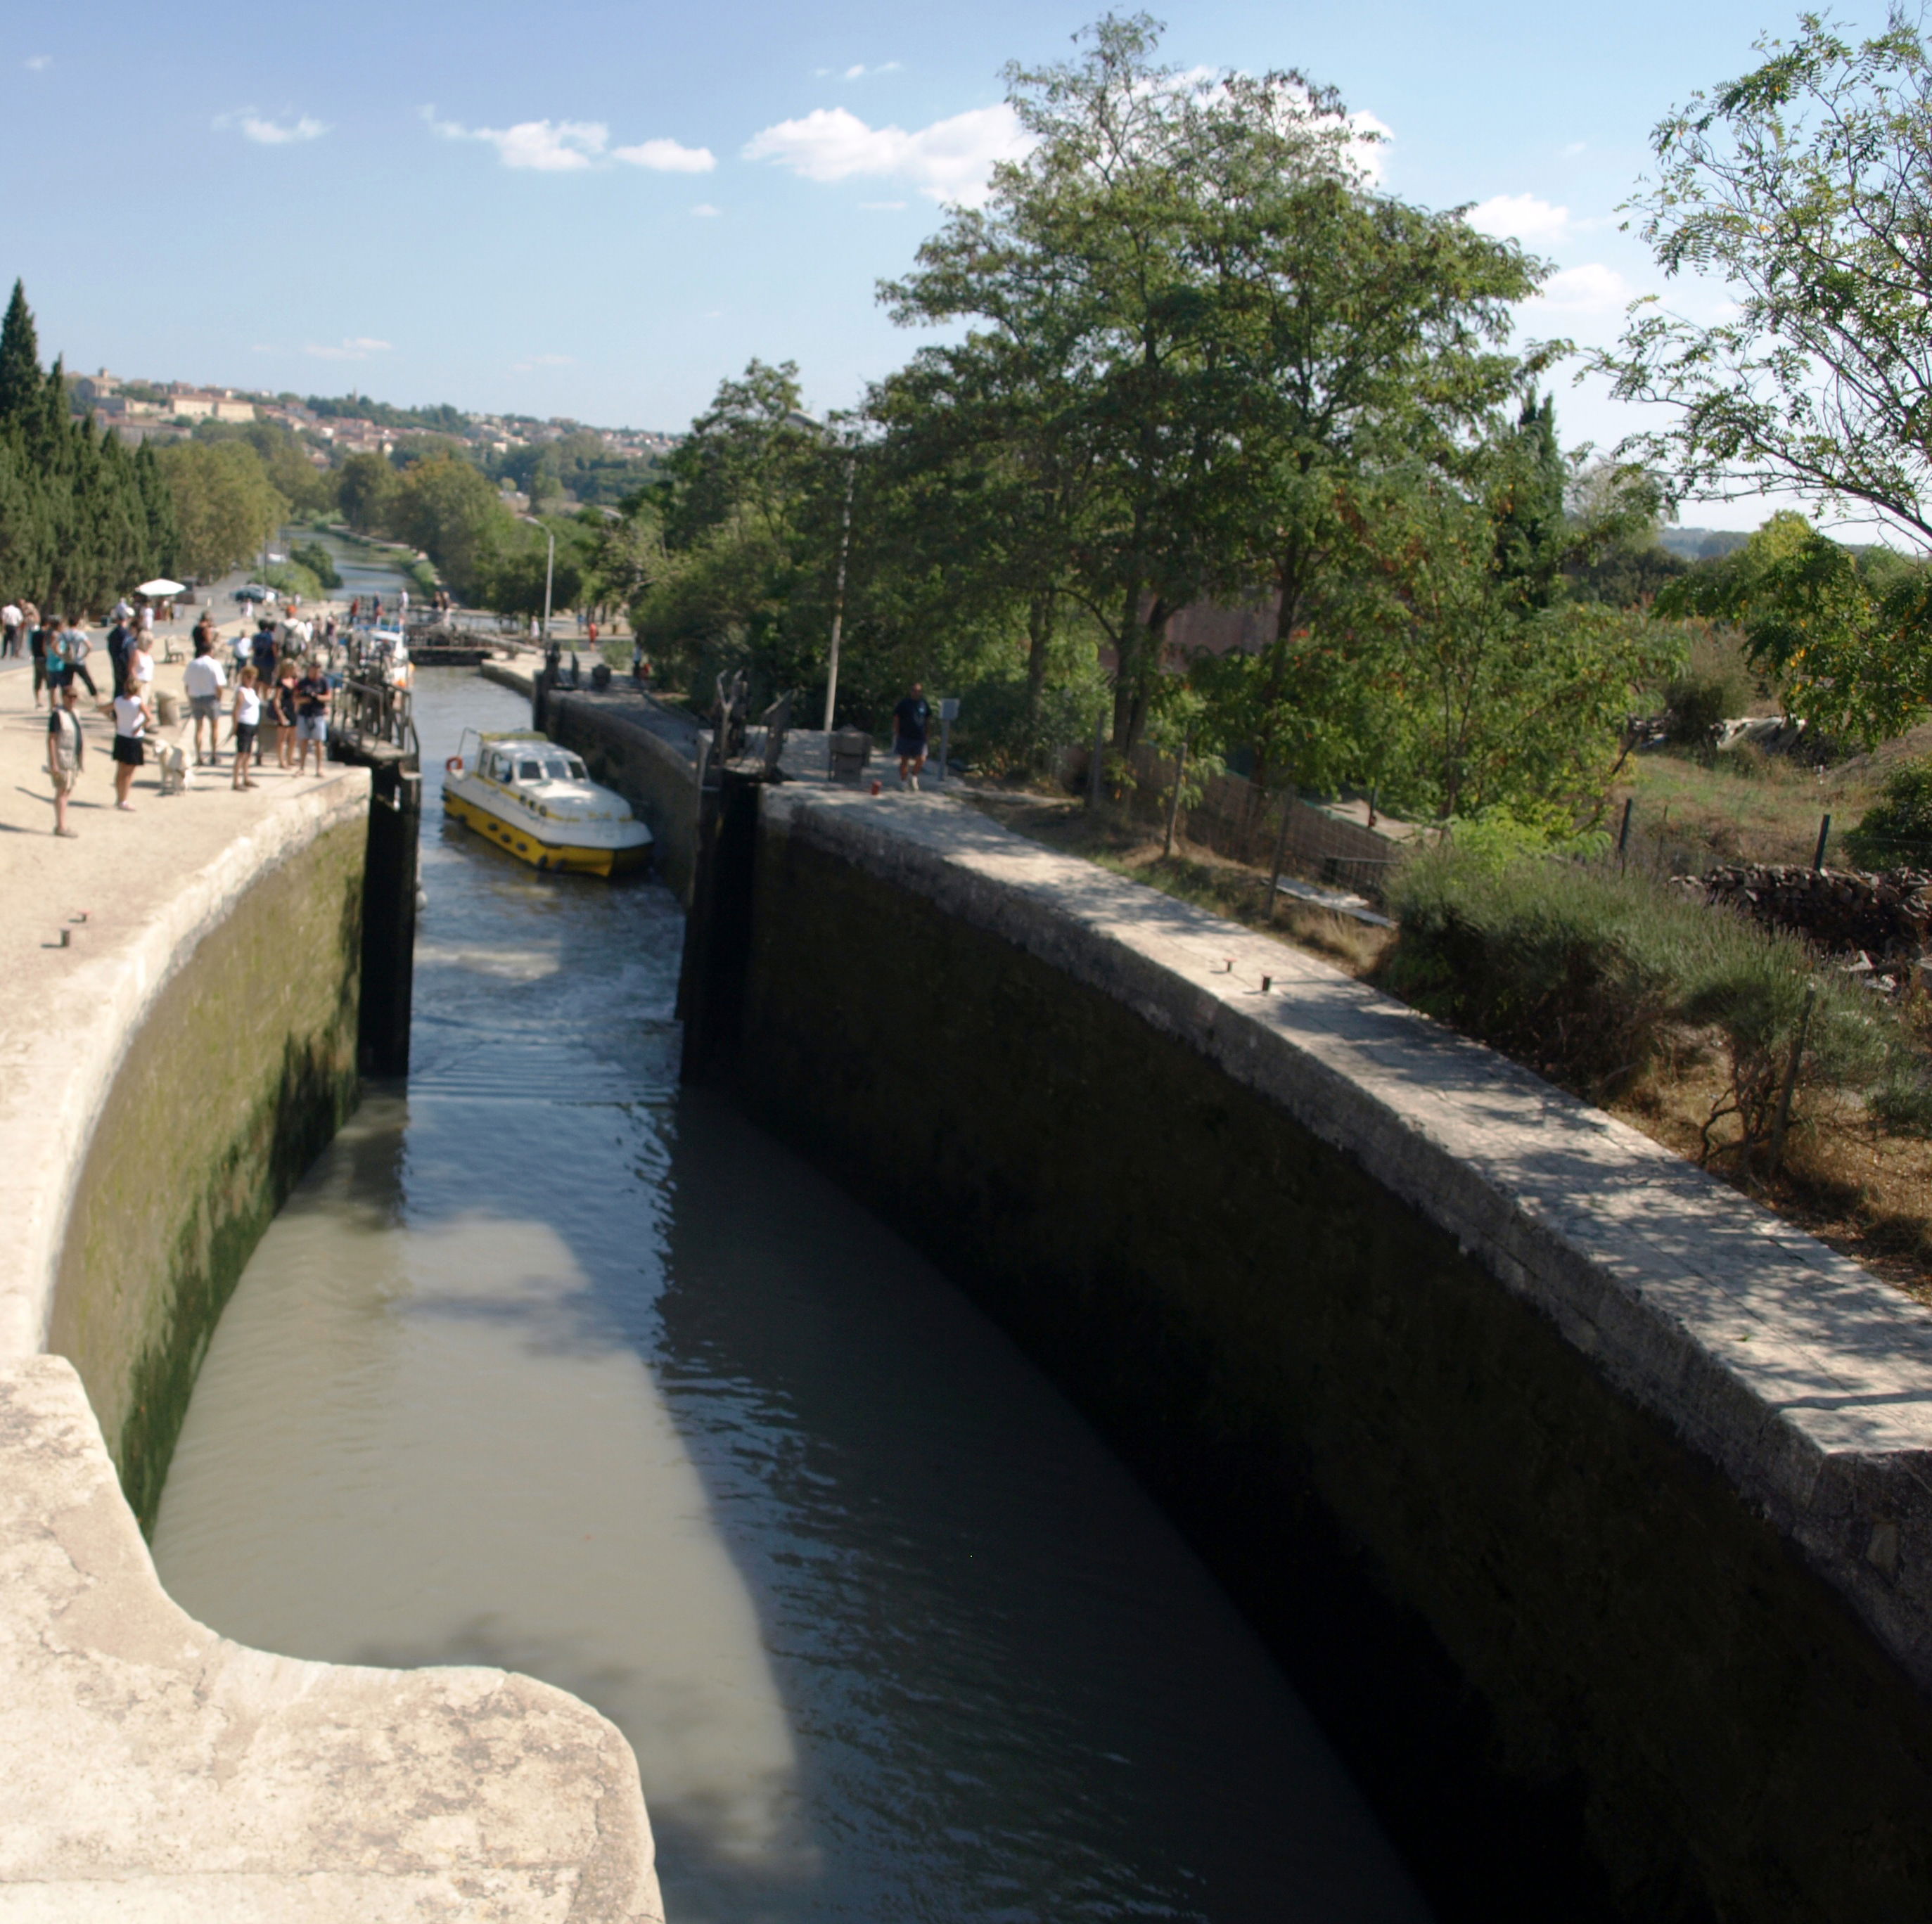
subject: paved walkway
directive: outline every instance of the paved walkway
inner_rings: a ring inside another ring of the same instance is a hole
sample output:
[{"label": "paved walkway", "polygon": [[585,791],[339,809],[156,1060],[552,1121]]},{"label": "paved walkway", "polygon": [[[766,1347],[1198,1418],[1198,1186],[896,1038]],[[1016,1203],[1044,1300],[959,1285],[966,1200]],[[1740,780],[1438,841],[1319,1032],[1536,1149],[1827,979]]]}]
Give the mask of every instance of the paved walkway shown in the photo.
[{"label": "paved walkway", "polygon": [[[147,923],[184,875],[198,869],[293,793],[320,786],[314,774],[301,779],[275,769],[272,748],[255,791],[232,792],[225,720],[222,767],[200,772],[183,795],[163,797],[153,761],[136,774],[128,814],[113,808],[112,726],[80,690],[86,764],[70,802],[69,821],[78,839],[56,840],[46,757],[46,709],[34,705],[26,664],[0,662],[0,955],[16,1006],[31,1008],[35,993],[57,982],[75,945],[95,949]],[[181,695],[182,665],[164,664],[157,648],[154,689]],[[98,685],[106,690],[104,630],[89,630]],[[190,739],[185,718],[178,728],[157,732],[168,739]],[[225,637],[245,624],[230,614],[220,625]],[[357,773],[329,763],[326,781]],[[58,947],[62,931],[68,931],[70,949],[65,955]],[[173,625],[184,637],[190,623]]]}]

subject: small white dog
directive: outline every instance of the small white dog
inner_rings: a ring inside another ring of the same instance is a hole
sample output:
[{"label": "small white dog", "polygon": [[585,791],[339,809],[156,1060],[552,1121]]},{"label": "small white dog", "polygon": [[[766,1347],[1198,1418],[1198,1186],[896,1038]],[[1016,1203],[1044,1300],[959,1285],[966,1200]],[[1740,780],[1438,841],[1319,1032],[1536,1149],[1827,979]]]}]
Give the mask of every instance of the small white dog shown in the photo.
[{"label": "small white dog", "polygon": [[181,743],[151,737],[149,743],[159,770],[159,792],[163,796],[184,793],[194,775],[192,760]]}]

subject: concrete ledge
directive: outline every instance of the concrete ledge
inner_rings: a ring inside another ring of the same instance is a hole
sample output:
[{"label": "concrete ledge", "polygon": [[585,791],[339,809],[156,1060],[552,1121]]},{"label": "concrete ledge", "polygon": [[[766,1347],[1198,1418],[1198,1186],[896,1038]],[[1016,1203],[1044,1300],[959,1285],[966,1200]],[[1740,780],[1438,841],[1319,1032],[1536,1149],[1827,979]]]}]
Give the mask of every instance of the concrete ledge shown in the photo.
[{"label": "concrete ledge", "polygon": [[562,1690],[494,1670],[452,1668],[404,1673],[304,1662],[253,1651],[220,1638],[187,1616],[162,1591],[74,1371],[62,1359],[42,1356],[0,1370],[0,1920],[661,1920],[635,1761],[614,1727]]},{"label": "concrete ledge", "polygon": [[1453,1236],[1514,1293],[1532,1302],[1618,1389],[1666,1422],[1798,1547],[1922,1686],[1932,1689],[1932,1314],[1628,1126],[1322,963],[1087,864],[1058,856],[938,798],[848,796],[788,788],[766,792],[766,820],[1010,942],[1132,1008],[1281,1107]]}]

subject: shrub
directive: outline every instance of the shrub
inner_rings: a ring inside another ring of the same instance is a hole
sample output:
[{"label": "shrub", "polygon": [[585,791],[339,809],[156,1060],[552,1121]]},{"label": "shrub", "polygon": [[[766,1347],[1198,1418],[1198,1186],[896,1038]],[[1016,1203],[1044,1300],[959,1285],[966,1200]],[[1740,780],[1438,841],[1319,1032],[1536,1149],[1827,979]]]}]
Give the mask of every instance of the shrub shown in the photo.
[{"label": "shrub", "polygon": [[1708,673],[1689,673],[1670,683],[1665,695],[1670,740],[1700,755],[1714,754],[1724,721],[1739,713],[1748,697],[1742,676],[1721,669]]},{"label": "shrub", "polygon": [[1600,1100],[1636,1080],[1690,1035],[1715,1035],[1726,1065],[1726,1087],[1704,1125],[1706,1158],[1718,1147],[1712,1131],[1727,1119],[1737,1123],[1737,1149],[1746,1161],[1770,1134],[1794,1043],[1804,1029],[1799,1088],[1869,1088],[1886,1074],[1893,1048],[1882,1020],[1848,984],[1819,972],[1814,955],[1795,937],[1762,929],[1644,876],[1544,859],[1477,861],[1450,847],[1415,858],[1396,874],[1389,892],[1400,934],[1381,972],[1384,984],[1423,1008],[1502,1048],[1585,1096]]},{"label": "shrub", "polygon": [[342,579],[329,550],[320,541],[311,541],[291,548],[290,562],[307,570],[323,590],[332,590],[341,586]]},{"label": "shrub", "polygon": [[1932,867],[1932,756],[1904,763],[1892,772],[1883,785],[1880,799],[1845,837],[1845,848],[1861,868],[1878,870],[1900,866]]}]

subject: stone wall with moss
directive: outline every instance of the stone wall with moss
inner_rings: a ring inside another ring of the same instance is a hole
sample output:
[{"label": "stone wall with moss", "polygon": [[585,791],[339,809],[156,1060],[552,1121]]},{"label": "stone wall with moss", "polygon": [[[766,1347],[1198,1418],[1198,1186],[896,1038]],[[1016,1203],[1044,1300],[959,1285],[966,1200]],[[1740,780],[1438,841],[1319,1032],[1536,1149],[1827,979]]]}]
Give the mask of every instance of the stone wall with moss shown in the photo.
[{"label": "stone wall with moss", "polygon": [[301,1173],[340,1125],[355,1098],[362,895],[366,826],[358,815],[329,829],[256,880],[170,980],[130,1044],[92,1134],[63,1239],[48,1347],[76,1364],[135,1514],[150,1529],[196,1374],[221,1309],[261,1234]]},{"label": "stone wall with moss", "polygon": [[[1802,1456],[1844,1406],[1859,1406],[1856,1476],[1889,1475],[1875,1446],[1908,1396],[1874,1374],[1881,1323],[1932,1401],[1919,1313],[1822,1262],[1791,1317],[1850,1302],[1868,1356],[1794,1360],[1752,1290],[1790,1281],[1789,1262],[1744,1205],[1532,1078],[1287,950],[934,807],[817,801],[766,796],[736,1085],[752,1113],[898,1227],[1046,1367],[1162,1501],[1277,1653],[1448,1917],[1898,1923],[1932,1917],[1932,1703],[1874,1625],[1899,1597],[1865,1546],[1923,1544],[1909,1497],[1880,1500],[1886,1537],[1856,1514],[1844,1526],[1860,1581],[1839,1581],[1820,1518],[1838,1459]],[[1708,1346],[1683,1286],[1758,1342],[1762,1380],[1699,1372]],[[1772,1515],[1786,1465],[1820,1511],[1810,1521]],[[1649,1343],[1679,1347],[1642,1393],[1633,1357]],[[1652,1251],[1656,1281],[1622,1272],[1624,1249]],[[1746,1401],[1782,1377],[1792,1412]],[[1742,1455],[1706,1446],[1714,1411]],[[1902,1488],[1926,1459],[1903,1452]]]}]

